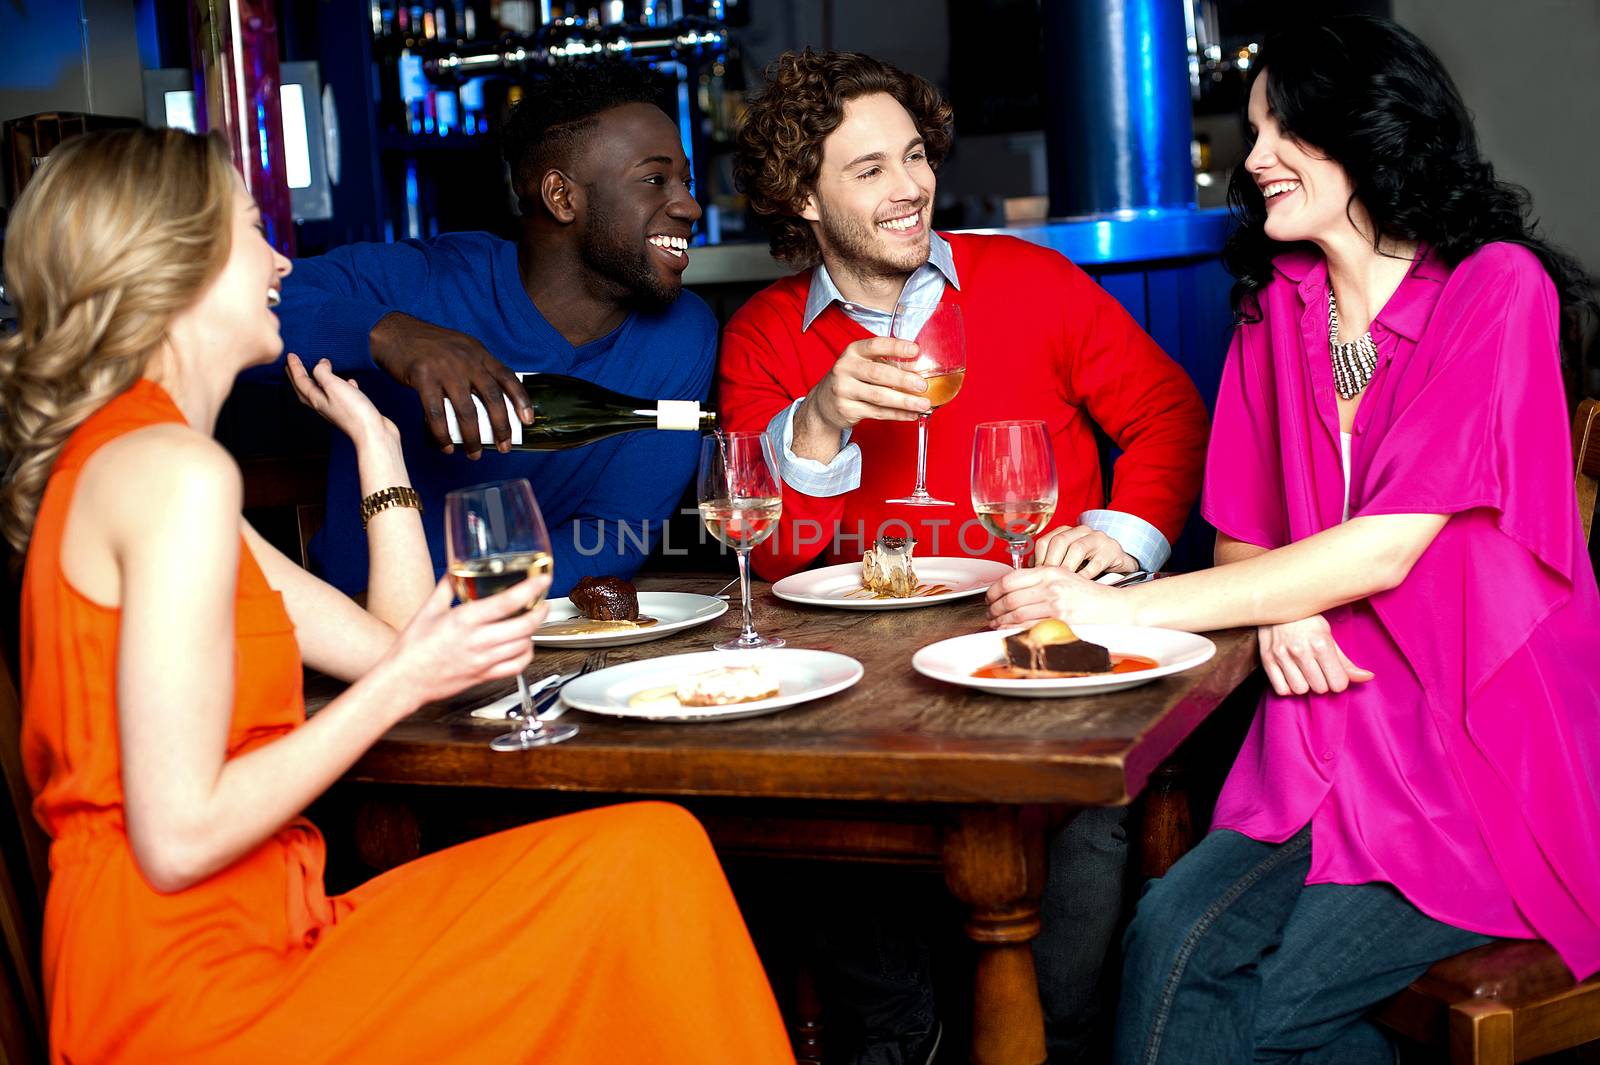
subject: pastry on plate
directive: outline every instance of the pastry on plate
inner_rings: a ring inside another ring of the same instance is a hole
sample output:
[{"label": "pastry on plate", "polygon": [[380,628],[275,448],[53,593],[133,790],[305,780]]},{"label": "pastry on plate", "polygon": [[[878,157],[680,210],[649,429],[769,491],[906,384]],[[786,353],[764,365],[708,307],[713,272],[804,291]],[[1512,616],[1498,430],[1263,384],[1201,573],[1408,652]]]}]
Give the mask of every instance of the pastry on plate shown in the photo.
[{"label": "pastry on plate", "polygon": [[777,680],[759,666],[729,666],[691,675],[681,680],[676,689],[676,698],[681,705],[697,707],[729,705],[776,697],[779,693],[780,686]]},{"label": "pastry on plate", "polygon": [[915,594],[918,584],[912,565],[912,554],[916,539],[908,537],[879,536],[863,557],[862,586],[876,595],[891,598],[906,598]]}]

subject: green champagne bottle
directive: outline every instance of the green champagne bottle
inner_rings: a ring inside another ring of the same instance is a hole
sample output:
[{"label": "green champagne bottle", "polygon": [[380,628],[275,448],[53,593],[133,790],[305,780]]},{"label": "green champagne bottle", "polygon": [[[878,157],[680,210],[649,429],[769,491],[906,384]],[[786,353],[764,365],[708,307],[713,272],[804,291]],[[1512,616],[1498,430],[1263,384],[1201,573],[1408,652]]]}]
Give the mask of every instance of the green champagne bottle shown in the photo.
[{"label": "green champagne bottle", "polygon": [[[518,374],[534,411],[532,425],[523,426],[508,397],[504,399],[512,429],[511,448],[541,451],[568,449],[583,446],[614,435],[641,430],[714,431],[717,417],[694,400],[651,400],[632,397],[568,375],[549,373]],[[481,442],[494,440],[488,414],[479,397],[472,396]],[[463,442],[456,414],[447,399],[444,409],[451,441]]]}]

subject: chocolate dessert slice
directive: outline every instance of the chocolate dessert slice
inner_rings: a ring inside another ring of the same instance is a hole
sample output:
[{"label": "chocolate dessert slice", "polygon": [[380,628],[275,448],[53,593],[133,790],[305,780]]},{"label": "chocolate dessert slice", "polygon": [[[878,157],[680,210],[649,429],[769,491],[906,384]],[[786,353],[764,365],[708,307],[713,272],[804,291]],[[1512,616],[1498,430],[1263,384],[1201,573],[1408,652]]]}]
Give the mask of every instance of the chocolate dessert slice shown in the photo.
[{"label": "chocolate dessert slice", "polygon": [[638,621],[639,613],[636,589],[632,583],[613,577],[594,578],[584,576],[570,592],[570,599],[583,617],[601,621]]},{"label": "chocolate dessert slice", "polygon": [[1103,646],[1080,639],[1064,621],[1052,618],[1040,621],[1027,630],[1004,638],[1008,664],[1021,671],[1044,674],[1087,674],[1108,672],[1111,668],[1109,650]]}]

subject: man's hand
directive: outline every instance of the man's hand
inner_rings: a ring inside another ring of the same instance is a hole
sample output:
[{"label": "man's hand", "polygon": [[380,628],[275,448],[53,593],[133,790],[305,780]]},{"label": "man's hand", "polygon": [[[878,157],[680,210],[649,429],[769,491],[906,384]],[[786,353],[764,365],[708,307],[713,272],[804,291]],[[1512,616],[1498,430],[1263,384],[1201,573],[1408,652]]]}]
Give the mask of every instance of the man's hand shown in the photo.
[{"label": "man's hand", "polygon": [[525,391],[514,373],[490,354],[476,338],[393,311],[378,322],[369,335],[372,360],[389,375],[417,392],[430,433],[447,454],[453,452],[444,412],[444,401],[448,399],[456,414],[468,458],[478,459],[482,446],[471,397],[476,393],[486,408],[498,451],[510,450],[511,428],[502,394],[510,398],[524,424],[531,424],[532,410]]},{"label": "man's hand", "polygon": [[1036,541],[1033,566],[1059,566],[1088,578],[1093,579],[1107,572],[1133,573],[1140,569],[1137,561],[1123,550],[1115,539],[1086,525],[1055,528]]},{"label": "man's hand", "polygon": [[830,462],[838,452],[839,435],[863,420],[912,421],[932,407],[922,395],[927,386],[920,376],[877,359],[913,359],[918,351],[914,342],[884,337],[874,337],[854,342],[841,353],[827,375],[813,387],[797,411],[792,448],[797,456]]}]

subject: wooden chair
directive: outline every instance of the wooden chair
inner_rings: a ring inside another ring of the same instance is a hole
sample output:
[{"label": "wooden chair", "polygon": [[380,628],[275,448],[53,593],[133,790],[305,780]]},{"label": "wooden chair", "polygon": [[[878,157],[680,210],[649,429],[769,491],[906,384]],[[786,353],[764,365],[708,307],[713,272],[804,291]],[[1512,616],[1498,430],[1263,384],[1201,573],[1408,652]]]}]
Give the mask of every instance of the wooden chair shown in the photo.
[{"label": "wooden chair", "polygon": [[261,534],[292,558],[297,556],[303,568],[310,569],[308,546],[312,537],[320,528],[324,521],[326,482],[326,455],[297,456],[245,459],[240,462],[244,486],[243,509],[247,512],[268,512],[272,520],[256,525]]},{"label": "wooden chair", "polygon": [[[1502,940],[1442,961],[1375,1013],[1376,1022],[1404,1036],[1425,1044],[1447,1047],[1451,1065],[1510,1065],[1600,1040],[1600,974],[1578,984],[1552,948],[1540,941]],[[1573,429],[1577,495],[1586,539],[1592,537],[1597,482],[1600,478],[1600,401],[1585,399],[1578,407]]]},{"label": "wooden chair", "polygon": [[1596,510],[1597,485],[1600,481],[1600,399],[1584,399],[1578,406],[1574,422],[1573,435],[1576,466],[1576,489],[1583,529],[1586,540],[1593,544],[1592,528]]},{"label": "wooden chair", "polygon": [[22,769],[20,702],[8,665],[0,655],[0,772],[5,784],[5,808],[0,820],[0,951],[0,1065],[22,1065],[46,1060],[47,1033],[39,968],[43,905],[49,877],[48,840],[31,814],[31,799]]}]

